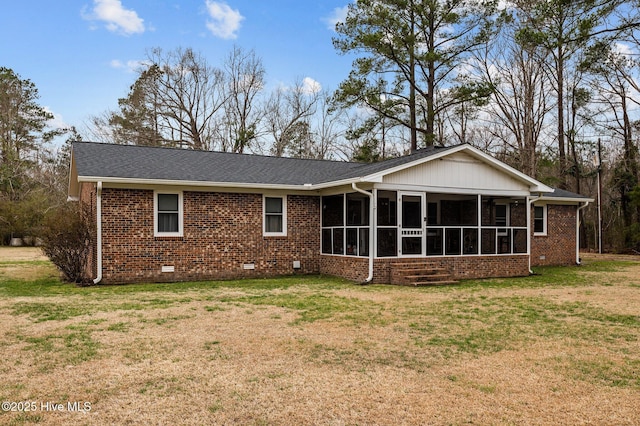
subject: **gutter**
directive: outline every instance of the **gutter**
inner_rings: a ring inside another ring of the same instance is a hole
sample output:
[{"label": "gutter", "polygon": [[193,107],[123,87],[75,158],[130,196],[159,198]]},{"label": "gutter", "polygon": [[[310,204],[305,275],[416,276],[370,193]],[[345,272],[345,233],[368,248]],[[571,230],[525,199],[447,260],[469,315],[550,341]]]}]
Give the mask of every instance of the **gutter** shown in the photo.
[{"label": "gutter", "polygon": [[370,201],[369,218],[369,256],[368,275],[362,284],[368,284],[372,281],[374,273],[374,246],[374,238],[375,234],[374,230],[375,206],[374,194],[363,190],[357,187],[355,182],[352,183],[352,188],[356,191],[369,197]]},{"label": "gutter", "polygon": [[96,231],[97,235],[96,239],[97,253],[97,277],[93,281],[94,284],[99,284],[103,277],[102,270],[103,263],[102,260],[102,222],[101,218],[102,214],[101,210],[102,186],[102,181],[97,181],[96,204]]},{"label": "gutter", "polygon": [[531,208],[535,202],[541,200],[539,199],[545,198],[540,194],[537,195],[539,196],[528,200],[527,217],[527,228],[528,230],[527,235],[528,257],[528,269],[530,274],[533,275],[534,273],[531,267],[531,241],[532,237],[531,220]]},{"label": "gutter", "polygon": [[585,201],[583,205],[579,207],[578,208],[576,214],[576,264],[581,266],[581,262],[579,254],[580,244],[580,211],[585,208],[589,205],[590,201]]}]

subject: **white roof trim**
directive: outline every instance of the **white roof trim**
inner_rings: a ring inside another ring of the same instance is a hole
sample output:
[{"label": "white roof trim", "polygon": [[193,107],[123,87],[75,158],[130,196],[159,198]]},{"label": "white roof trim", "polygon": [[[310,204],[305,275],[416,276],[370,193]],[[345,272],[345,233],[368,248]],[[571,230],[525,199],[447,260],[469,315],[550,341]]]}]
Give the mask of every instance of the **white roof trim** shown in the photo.
[{"label": "white roof trim", "polygon": [[544,202],[544,204],[553,204],[568,203],[572,204],[585,202],[590,203],[594,202],[595,200],[591,198],[567,197],[556,197],[546,196],[542,195],[541,197],[535,200],[534,205],[538,202]]},{"label": "white roof trim", "polygon": [[318,189],[314,186],[309,184],[299,185],[265,184],[255,183],[219,182],[199,181],[173,180],[152,179],[132,178],[107,177],[91,176],[78,176],[78,181],[83,182],[95,182],[102,181],[103,183],[124,184],[155,185],[177,186],[186,187],[190,186],[209,187],[251,188],[260,189],[273,189],[296,190],[313,190]]}]

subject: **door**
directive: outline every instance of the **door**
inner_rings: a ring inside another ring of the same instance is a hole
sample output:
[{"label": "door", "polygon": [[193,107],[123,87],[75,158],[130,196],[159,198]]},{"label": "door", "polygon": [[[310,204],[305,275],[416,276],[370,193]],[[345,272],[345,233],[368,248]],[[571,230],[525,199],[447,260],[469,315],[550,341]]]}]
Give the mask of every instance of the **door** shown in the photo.
[{"label": "door", "polygon": [[399,227],[400,230],[399,235],[399,256],[419,256],[424,255],[425,217],[425,194],[414,192],[399,192],[399,216],[400,220]]}]

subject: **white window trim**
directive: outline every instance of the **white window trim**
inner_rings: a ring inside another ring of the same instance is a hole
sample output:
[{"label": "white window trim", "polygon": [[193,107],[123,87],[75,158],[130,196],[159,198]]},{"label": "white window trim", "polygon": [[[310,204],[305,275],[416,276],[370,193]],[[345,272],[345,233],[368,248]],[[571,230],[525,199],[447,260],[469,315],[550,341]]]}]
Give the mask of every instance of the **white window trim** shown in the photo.
[{"label": "white window trim", "polygon": [[[546,204],[536,205],[534,204],[533,218],[533,222],[534,236],[547,236],[547,226],[548,222],[547,217],[547,206]],[[535,207],[542,207],[543,209],[543,231],[541,232],[535,232]]]},{"label": "white window trim", "polygon": [[[154,190],[154,237],[183,237],[183,215],[183,191],[159,190]],[[178,232],[158,232],[158,194],[178,194]]]},{"label": "white window trim", "polygon": [[[272,237],[287,236],[287,195],[279,195],[263,194],[262,213],[262,226],[263,236],[268,237]],[[282,213],[283,219],[282,228],[283,228],[282,232],[266,232],[266,198],[278,198],[282,199],[283,212]]]}]

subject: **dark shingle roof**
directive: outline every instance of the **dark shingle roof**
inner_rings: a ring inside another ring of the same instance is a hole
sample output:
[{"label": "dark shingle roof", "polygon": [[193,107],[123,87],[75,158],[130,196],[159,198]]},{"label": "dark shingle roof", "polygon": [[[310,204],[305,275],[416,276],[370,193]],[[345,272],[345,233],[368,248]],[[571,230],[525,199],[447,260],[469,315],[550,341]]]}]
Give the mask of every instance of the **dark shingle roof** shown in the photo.
[{"label": "dark shingle roof", "polygon": [[556,198],[577,198],[590,199],[590,197],[584,196],[579,194],[564,190],[556,188],[554,188],[554,191],[550,193],[546,193],[545,192],[544,197]]},{"label": "dark shingle roof", "polygon": [[450,149],[437,147],[419,150],[410,155],[370,164],[334,161],[301,159],[179,149],[108,144],[85,142],[75,142],[72,147],[78,176],[112,178],[165,180],[176,181],[286,185],[318,184],[365,176],[402,165]]}]

